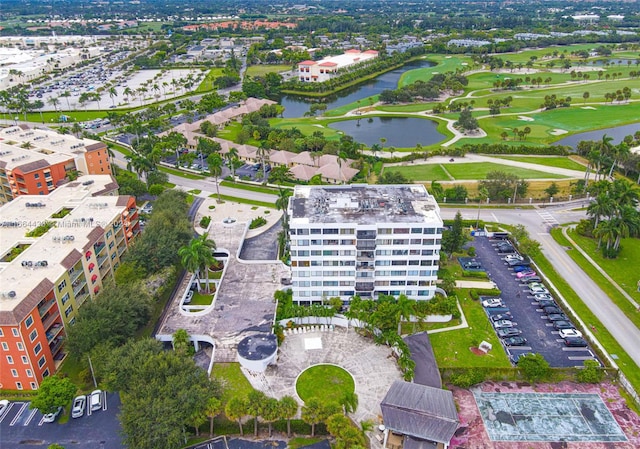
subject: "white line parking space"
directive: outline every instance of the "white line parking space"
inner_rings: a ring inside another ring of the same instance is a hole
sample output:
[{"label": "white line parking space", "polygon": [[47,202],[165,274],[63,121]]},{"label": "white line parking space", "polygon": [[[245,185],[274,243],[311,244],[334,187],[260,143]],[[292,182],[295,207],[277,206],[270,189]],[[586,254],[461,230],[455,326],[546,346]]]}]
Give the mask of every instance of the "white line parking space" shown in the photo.
[{"label": "white line parking space", "polygon": [[21,403],[21,406],[17,413],[13,419],[10,423],[10,426],[13,426],[20,418],[24,410],[28,407],[29,403]]},{"label": "white line parking space", "polygon": [[37,409],[33,409],[30,414],[25,421],[23,425],[26,426],[28,426],[31,421],[38,412],[38,410]]}]

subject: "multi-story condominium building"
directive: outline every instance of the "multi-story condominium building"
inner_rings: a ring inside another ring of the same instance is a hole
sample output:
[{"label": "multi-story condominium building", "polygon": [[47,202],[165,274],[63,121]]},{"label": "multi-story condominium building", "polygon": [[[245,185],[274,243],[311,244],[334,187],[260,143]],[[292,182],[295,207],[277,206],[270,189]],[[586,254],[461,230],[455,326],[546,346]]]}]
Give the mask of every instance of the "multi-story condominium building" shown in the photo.
[{"label": "multi-story condominium building", "polygon": [[63,135],[50,130],[32,129],[25,125],[19,125],[0,130],[0,204],[5,203],[20,195],[47,195],[60,185],[74,171],[86,175],[111,175],[111,169],[107,147],[105,143],[89,139],[79,139],[71,135]]},{"label": "multi-story condominium building", "polygon": [[37,389],[42,379],[55,372],[65,355],[63,344],[66,328],[74,324],[77,311],[84,302],[98,293],[107,279],[112,277],[123,255],[140,231],[135,197],[117,195],[117,185],[111,176],[103,175],[81,176],[77,181],[68,183],[46,196],[32,196],[22,195],[0,208],[0,388],[12,390]]},{"label": "multi-story condominium building", "polygon": [[430,300],[435,293],[443,224],[437,202],[422,185],[354,185],[345,186],[296,186],[288,204],[293,300],[300,305],[318,304],[327,299],[338,296],[345,304],[355,295],[373,300],[380,294],[396,295],[404,294],[414,300]]},{"label": "multi-story condominium building", "polygon": [[378,51],[372,50],[361,51],[356,49],[348,50],[343,54],[324,58],[322,60],[316,61],[309,60],[298,63],[298,79],[303,82],[323,82],[335,77],[339,69],[374,59],[378,57]]}]

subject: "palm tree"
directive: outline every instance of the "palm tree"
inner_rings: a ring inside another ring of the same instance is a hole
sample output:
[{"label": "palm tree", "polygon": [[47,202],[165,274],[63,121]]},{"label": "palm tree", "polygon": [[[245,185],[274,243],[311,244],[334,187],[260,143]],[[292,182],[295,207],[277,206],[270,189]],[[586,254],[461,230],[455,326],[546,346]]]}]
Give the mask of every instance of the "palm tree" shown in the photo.
[{"label": "palm tree", "polygon": [[354,413],[357,409],[359,401],[356,392],[347,391],[341,399],[341,403],[345,416],[349,413]]},{"label": "palm tree", "polygon": [[125,100],[126,100],[128,104],[129,101],[129,97],[133,96],[134,95],[134,91],[128,86],[124,88],[123,95],[125,96]]},{"label": "palm tree", "polygon": [[593,219],[593,229],[597,228],[603,216],[604,217],[608,217],[612,216],[614,209],[614,201],[612,197],[606,192],[602,192],[596,197],[595,201],[590,204],[587,209],[587,215]]},{"label": "palm tree", "polygon": [[235,169],[236,171],[235,164],[239,155],[237,148],[233,147],[228,150],[225,156],[228,165],[231,170],[233,178],[235,182]]},{"label": "palm tree", "polygon": [[127,161],[127,170],[133,171],[138,174],[141,179],[146,179],[146,174],[154,169],[152,162],[145,156],[137,153],[132,153],[126,157]]},{"label": "palm tree", "polygon": [[115,108],[115,99],[118,95],[116,88],[113,86],[109,88],[108,93],[110,97],[112,100],[113,105]]},{"label": "palm tree", "polygon": [[[178,250],[178,254],[184,267],[190,272],[194,273],[199,282],[202,271],[205,271],[206,285],[206,292],[210,294],[209,275],[209,267],[216,262],[213,252],[216,248],[216,243],[208,238],[208,232],[191,240],[187,246],[183,246]],[[197,284],[199,289],[200,282]]]},{"label": "palm tree", "polygon": [[64,97],[66,100],[68,108],[68,110],[71,110],[69,99],[71,96],[71,92],[69,91],[65,91],[60,94],[60,97]]},{"label": "palm tree", "polygon": [[230,420],[239,422],[238,423],[241,437],[243,434],[242,418],[247,415],[247,411],[248,407],[247,401],[242,398],[236,396],[231,398],[227,403],[225,407],[225,414]]},{"label": "palm tree", "polygon": [[343,185],[345,181],[342,172],[342,163],[347,161],[347,156],[346,152],[342,151],[337,155],[337,162],[339,166],[339,175],[340,181]]},{"label": "palm tree", "polygon": [[195,409],[190,417],[190,421],[193,426],[194,426],[196,434],[196,436],[199,436],[199,427],[206,422],[207,418],[207,416],[203,410],[200,410],[196,409],[196,411]]},{"label": "palm tree", "polygon": [[287,211],[289,199],[293,192],[289,189],[285,189],[279,188],[278,193],[278,197],[275,204],[277,209],[283,211],[283,228],[288,230],[288,218]]},{"label": "palm tree", "polygon": [[396,316],[398,323],[398,335],[401,335],[401,325],[402,319],[409,321],[415,313],[415,301],[410,300],[406,295],[402,294],[397,298],[396,308],[397,306]]},{"label": "palm tree", "polygon": [[487,188],[485,187],[480,187],[478,191],[478,209],[477,213],[476,230],[479,226],[480,210],[483,200],[484,202],[489,197],[489,193]]},{"label": "palm tree", "polygon": [[208,401],[205,411],[206,416],[208,417],[210,422],[209,437],[213,437],[214,429],[214,419],[222,410],[222,403],[219,398],[214,397],[210,397]]},{"label": "palm tree", "polygon": [[291,396],[285,396],[280,399],[280,405],[281,417],[287,419],[287,436],[290,437],[291,435],[291,429],[290,422],[293,417],[298,413],[299,406],[296,400]]},{"label": "palm tree", "polygon": [[593,231],[594,237],[598,238],[598,248],[600,248],[603,242],[606,248],[605,255],[610,253],[611,246],[619,237],[620,231],[617,223],[615,223],[615,220],[602,220],[598,225]]},{"label": "palm tree", "polygon": [[265,404],[268,399],[265,394],[261,391],[257,390],[252,390],[248,396],[247,407],[247,411],[249,415],[253,416],[254,420],[254,436],[258,437],[258,417],[262,415],[264,408]]},{"label": "palm tree", "polygon": [[76,122],[72,124],[71,131],[78,139],[81,132],[82,132],[82,128],[79,123]]},{"label": "palm tree", "polygon": [[58,106],[60,102],[59,101],[58,97],[53,97],[49,98],[47,102],[51,105],[54,106],[54,109],[57,114],[58,111]]},{"label": "palm tree", "polygon": [[256,154],[260,159],[262,167],[263,173],[263,183],[267,183],[266,170],[266,162],[268,159],[270,150],[265,146],[261,145],[257,150]]},{"label": "palm tree", "polygon": [[267,398],[263,401],[261,415],[264,421],[268,422],[268,434],[270,439],[272,436],[272,426],[273,422],[279,419],[281,415],[280,404],[278,400],[274,398]]},{"label": "palm tree", "polygon": [[323,407],[321,402],[316,398],[311,398],[305,402],[305,404],[302,408],[302,412],[301,416],[303,421],[311,426],[311,436],[314,437],[315,435],[315,425],[321,421],[322,409]]},{"label": "palm tree", "polygon": [[211,153],[207,158],[207,162],[209,171],[211,175],[215,178],[217,194],[218,198],[218,203],[221,203],[221,198],[219,190],[219,185],[218,178],[222,175],[223,159],[219,153]]}]

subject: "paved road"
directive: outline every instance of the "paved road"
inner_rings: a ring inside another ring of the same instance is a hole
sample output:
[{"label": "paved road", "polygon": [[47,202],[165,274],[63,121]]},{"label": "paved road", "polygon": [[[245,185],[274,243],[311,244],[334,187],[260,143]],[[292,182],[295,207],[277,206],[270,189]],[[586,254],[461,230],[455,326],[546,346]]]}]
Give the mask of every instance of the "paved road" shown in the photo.
[{"label": "paved road", "polygon": [[[569,284],[634,361],[640,367],[640,330],[620,310],[598,286],[571,258],[563,247],[556,243],[547,230],[554,224],[561,224],[575,222],[585,217],[584,211],[572,211],[561,205],[557,205],[543,210],[539,209],[530,210],[506,209],[482,209],[479,216],[483,220],[513,225],[522,224],[527,228],[532,238],[538,240],[541,244],[543,253],[556,270]],[[471,209],[460,209],[463,219],[474,220],[477,216],[477,210]],[[441,208],[443,218],[452,220],[458,209],[451,208]],[[578,207],[582,205],[578,201],[573,207]]]}]

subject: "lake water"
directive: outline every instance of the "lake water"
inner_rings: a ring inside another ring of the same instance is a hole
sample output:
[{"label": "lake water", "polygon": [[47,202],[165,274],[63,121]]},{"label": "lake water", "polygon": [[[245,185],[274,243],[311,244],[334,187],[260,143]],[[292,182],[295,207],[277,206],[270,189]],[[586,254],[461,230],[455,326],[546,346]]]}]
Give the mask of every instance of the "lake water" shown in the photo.
[{"label": "lake water", "polygon": [[620,143],[627,135],[632,135],[636,132],[640,131],[640,123],[635,123],[633,124],[625,125],[616,127],[581,133],[564,138],[561,140],[554,143],[558,145],[566,145],[574,148],[577,146],[578,142],[587,140],[594,141],[601,140],[604,134],[614,139],[612,143],[616,144]]},{"label": "lake water", "polygon": [[444,135],[437,131],[437,123],[431,120],[416,118],[394,117],[368,117],[358,120],[350,120],[331,123],[329,127],[343,131],[346,134],[353,137],[355,141],[362,143],[370,147],[374,144],[381,144],[380,138],[387,139],[383,147],[410,148],[419,143],[425,146],[437,143],[444,139]]},{"label": "lake water", "polygon": [[[410,62],[400,68],[385,73],[372,80],[363,83],[348,89],[338,92],[336,95],[323,98],[322,101],[327,105],[328,109],[332,109],[362,100],[371,96],[378,94],[384,90],[397,88],[399,79],[403,73],[409,70],[426,67],[431,67],[436,64],[423,60]],[[288,95],[284,95],[280,100],[280,104],[286,108],[282,117],[289,118],[295,118],[302,117],[309,109],[310,105],[315,100],[310,100],[304,97],[300,97]],[[363,102],[360,106],[368,105]]]}]

